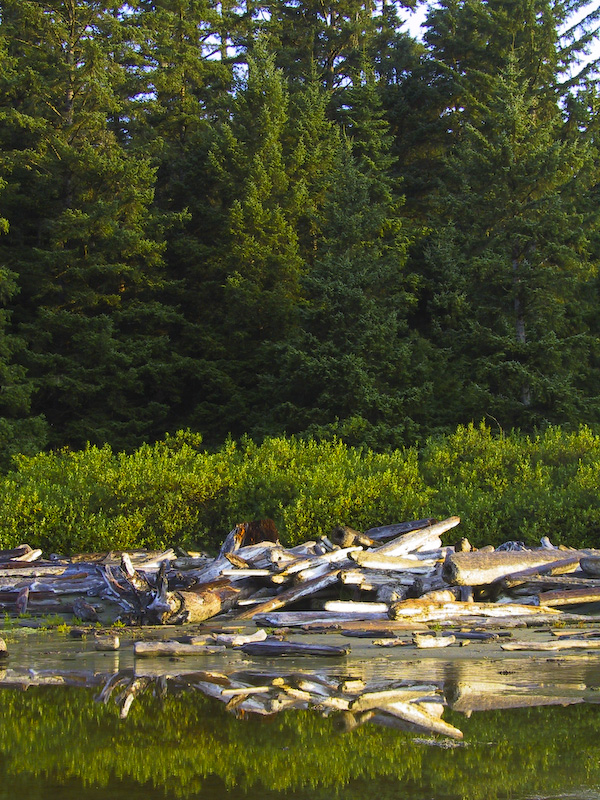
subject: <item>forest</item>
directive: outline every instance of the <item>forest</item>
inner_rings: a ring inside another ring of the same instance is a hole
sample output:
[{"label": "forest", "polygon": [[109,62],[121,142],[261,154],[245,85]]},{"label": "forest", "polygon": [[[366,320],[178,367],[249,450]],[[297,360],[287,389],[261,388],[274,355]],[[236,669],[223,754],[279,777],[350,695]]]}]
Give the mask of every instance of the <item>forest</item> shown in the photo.
[{"label": "forest", "polygon": [[229,439],[304,436],[389,452],[482,420],[499,430],[532,434],[558,424],[568,430],[600,424],[600,315],[598,306],[600,246],[599,65],[585,57],[599,38],[600,8],[581,0],[442,0],[428,10],[421,41],[407,31],[413,0],[0,0],[0,436],[4,469],[12,455],[88,445],[128,452],[182,429],[198,432],[206,446],[217,448]]}]

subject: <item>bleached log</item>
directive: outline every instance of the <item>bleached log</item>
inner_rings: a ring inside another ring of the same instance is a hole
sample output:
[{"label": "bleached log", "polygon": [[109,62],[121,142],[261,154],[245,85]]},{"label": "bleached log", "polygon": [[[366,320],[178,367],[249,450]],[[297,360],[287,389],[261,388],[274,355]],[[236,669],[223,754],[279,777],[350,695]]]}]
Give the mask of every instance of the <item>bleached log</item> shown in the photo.
[{"label": "bleached log", "polygon": [[600,601],[600,587],[591,588],[586,588],[559,590],[543,592],[538,595],[540,606],[549,607],[559,607],[569,605],[574,605],[597,602]]},{"label": "bleached log", "polygon": [[[385,715],[391,715],[411,724],[417,726],[423,730],[460,740],[463,739],[463,732],[454,726],[418,707],[413,703],[395,703],[385,707]],[[379,714],[371,720],[374,722],[379,718]]]},{"label": "bleached log", "polygon": [[433,518],[426,518],[424,519],[387,525],[371,528],[364,533],[374,540],[384,540],[382,539],[397,537],[403,534],[429,527],[437,521]]},{"label": "bleached log", "polygon": [[460,523],[460,517],[454,516],[422,529],[405,534],[384,545],[380,546],[374,551],[381,555],[398,556],[406,554],[423,547],[428,546],[429,542],[434,542],[444,533]]},{"label": "bleached log", "polygon": [[443,577],[448,583],[457,585],[480,586],[489,584],[498,579],[531,568],[537,568],[543,565],[554,564],[563,558],[557,558],[557,552],[541,548],[533,551],[504,551],[484,552],[480,550],[473,552],[459,552],[449,555],[444,563],[442,573]]},{"label": "bleached log", "polygon": [[226,568],[221,573],[222,577],[232,580],[238,580],[246,578],[259,577],[269,577],[273,574],[271,570],[267,569],[245,568]]},{"label": "bleached log", "polygon": [[374,617],[378,617],[388,613],[388,605],[384,603],[331,600],[324,603],[324,610],[326,611],[348,615],[359,616],[363,618]]},{"label": "bleached log", "polygon": [[267,632],[263,629],[259,629],[252,634],[215,634],[214,639],[216,644],[220,644],[231,647],[239,647],[245,644],[267,640]]},{"label": "bleached log", "polygon": [[391,704],[399,702],[408,702],[436,694],[439,690],[437,686],[424,684],[363,693],[349,704],[350,710],[355,711],[363,711],[375,708],[387,708]]},{"label": "bleached log", "polygon": [[600,649],[600,640],[594,639],[568,639],[564,638],[547,642],[538,642],[516,641],[506,642],[501,644],[502,650],[515,651],[520,650],[543,651],[554,651],[574,649],[584,649],[595,650]]},{"label": "bleached log", "polygon": [[594,576],[600,576],[600,556],[583,556],[580,561],[580,565],[582,570],[587,574]]},{"label": "bleached log", "polygon": [[146,609],[152,614],[152,618],[161,624],[178,624],[202,622],[219,614],[230,610],[237,604],[238,600],[249,596],[253,592],[253,587],[236,583],[232,583],[227,580],[221,580],[208,585],[204,584],[186,591],[167,592],[166,600],[158,597]]},{"label": "bleached log", "polygon": [[303,655],[337,657],[344,656],[350,652],[349,648],[332,646],[333,645],[315,645],[307,643],[293,642],[274,640],[265,640],[267,641],[250,643],[241,646],[241,650],[245,653],[256,656],[299,655]]},{"label": "bleached log", "polygon": [[409,557],[392,556],[380,553],[379,550],[375,551],[361,551],[351,553],[349,557],[364,569],[389,572],[395,572],[400,571],[405,572],[410,571],[413,575],[426,574],[436,565],[436,561],[420,560],[415,556]]},{"label": "bleached log", "polygon": [[365,632],[371,630],[374,634],[391,631],[423,631],[428,630],[427,626],[419,622],[390,620],[386,613],[372,619],[356,619],[356,615],[351,615],[321,611],[301,611],[299,612],[274,612],[270,614],[265,614],[255,618],[255,623],[275,628],[284,627],[298,627],[308,630],[325,631],[329,629],[343,632],[356,630]]},{"label": "bleached log", "polygon": [[538,616],[543,617],[549,612],[553,615],[562,613],[551,608],[538,608],[533,606],[518,604],[468,603],[457,601],[449,603],[430,603],[418,600],[410,600],[392,604],[389,613],[390,619],[411,619],[417,621],[428,621],[455,620],[473,616],[492,617]]},{"label": "bleached log", "polygon": [[422,649],[428,649],[443,648],[455,643],[457,638],[453,635],[448,635],[439,637],[430,635],[419,634],[415,634],[413,641],[417,648]]},{"label": "bleached log", "polygon": [[13,579],[22,578],[36,578],[63,575],[68,568],[66,564],[35,564],[31,565],[21,562],[5,562],[0,564],[0,575]]},{"label": "bleached log", "polygon": [[460,596],[460,591],[455,587],[449,587],[451,588],[434,590],[424,593],[419,599],[427,602],[442,603],[450,603],[462,599]]},{"label": "bleached log", "polygon": [[137,657],[153,657],[194,656],[211,655],[217,653],[221,653],[226,650],[225,646],[209,645],[196,645],[170,641],[164,642],[147,642],[139,641],[134,643],[134,655]]},{"label": "bleached log", "polygon": [[254,617],[258,614],[268,613],[312,594],[338,582],[338,570],[332,570],[324,575],[310,581],[307,581],[282,592],[275,598],[268,600],[257,606],[246,610],[237,615],[237,619],[250,619]]}]

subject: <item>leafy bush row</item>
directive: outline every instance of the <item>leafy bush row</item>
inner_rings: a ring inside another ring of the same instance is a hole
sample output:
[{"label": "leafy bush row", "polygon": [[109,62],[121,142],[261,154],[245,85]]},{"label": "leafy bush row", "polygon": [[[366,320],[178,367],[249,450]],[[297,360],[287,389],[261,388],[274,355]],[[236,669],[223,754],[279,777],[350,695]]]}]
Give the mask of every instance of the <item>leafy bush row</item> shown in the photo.
[{"label": "leafy bush row", "polygon": [[129,454],[114,452],[107,446],[16,457],[11,471],[0,478],[0,547],[7,548],[25,542],[43,549],[45,554],[148,547],[216,548],[230,528],[241,520],[272,516],[285,543],[292,544],[326,534],[338,523],[364,530],[382,524],[427,516],[442,518],[456,513],[462,520],[460,532],[476,545],[518,539],[534,545],[546,534],[557,544],[600,546],[600,504],[597,497],[600,474],[600,437],[585,427],[573,433],[552,427],[534,438],[514,433],[500,437],[483,425],[459,427],[454,434],[429,440],[423,449],[410,448],[383,453],[349,447],[340,441],[318,441],[283,437],[266,439],[261,445],[250,440],[228,441],[216,453],[205,450],[200,435],[184,431]]}]

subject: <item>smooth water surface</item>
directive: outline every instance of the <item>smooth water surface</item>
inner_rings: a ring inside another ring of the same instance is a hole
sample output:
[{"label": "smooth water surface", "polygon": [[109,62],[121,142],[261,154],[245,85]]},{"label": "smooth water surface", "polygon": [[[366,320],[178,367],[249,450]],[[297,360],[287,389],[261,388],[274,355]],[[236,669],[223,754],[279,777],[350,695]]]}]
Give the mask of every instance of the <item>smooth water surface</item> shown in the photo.
[{"label": "smooth water surface", "polygon": [[[201,661],[155,659],[136,662],[128,653],[95,653],[86,645],[53,641],[34,645],[20,644],[0,674],[0,799],[67,800],[185,798],[253,800],[330,800],[410,800],[470,798],[600,798],[600,658],[590,654],[557,658],[482,658],[480,652],[408,659],[392,654],[336,660],[325,664],[315,659],[250,659],[238,654]],[[378,709],[363,714],[320,706],[312,693],[309,702],[298,693],[308,690],[344,696],[338,688],[347,680],[360,680],[371,690],[420,683],[429,686],[431,709],[444,703],[442,721],[463,734],[462,740],[417,728]],[[252,687],[258,694],[222,697],[223,688]]]}]

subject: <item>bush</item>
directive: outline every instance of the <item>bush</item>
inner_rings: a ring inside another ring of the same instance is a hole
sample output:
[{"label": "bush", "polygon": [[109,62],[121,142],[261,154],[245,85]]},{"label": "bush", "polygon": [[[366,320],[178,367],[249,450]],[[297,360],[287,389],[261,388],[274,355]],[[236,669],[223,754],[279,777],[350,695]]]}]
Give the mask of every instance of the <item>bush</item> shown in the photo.
[{"label": "bush", "polygon": [[109,446],[16,457],[13,470],[1,478],[2,496],[0,503],[0,547],[7,548],[25,542],[49,552],[75,553],[95,550],[178,547],[216,549],[228,531],[238,522],[268,516],[275,520],[283,542],[289,545],[328,534],[335,525],[346,524],[361,530],[388,523],[428,516],[461,515],[460,535],[468,537],[476,546],[516,539],[535,546],[545,534],[556,544],[600,546],[600,505],[597,498],[600,475],[600,438],[585,427],[574,433],[551,427],[533,438],[514,433],[500,437],[483,425],[459,427],[453,434],[429,440],[422,451],[412,448],[382,454],[333,441],[279,437],[258,444],[250,440],[228,441],[215,453],[203,449],[201,436],[184,431],[129,454],[113,452]]}]

